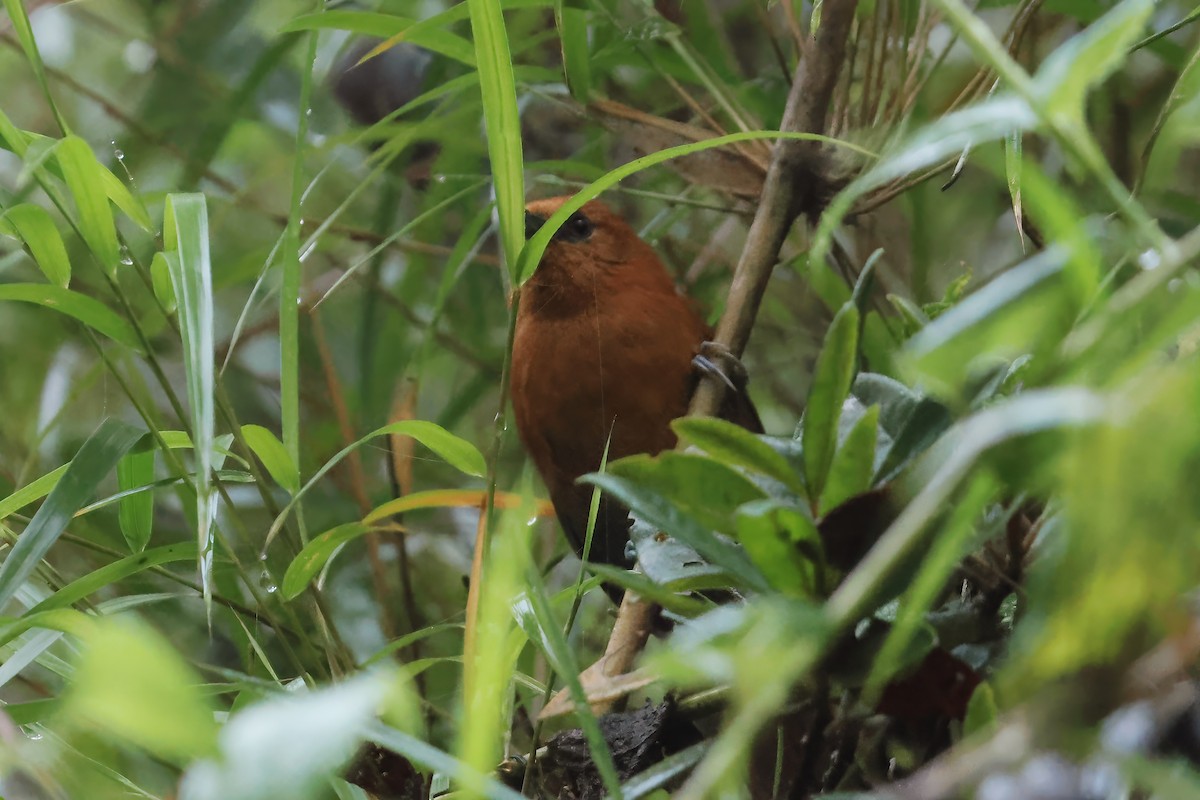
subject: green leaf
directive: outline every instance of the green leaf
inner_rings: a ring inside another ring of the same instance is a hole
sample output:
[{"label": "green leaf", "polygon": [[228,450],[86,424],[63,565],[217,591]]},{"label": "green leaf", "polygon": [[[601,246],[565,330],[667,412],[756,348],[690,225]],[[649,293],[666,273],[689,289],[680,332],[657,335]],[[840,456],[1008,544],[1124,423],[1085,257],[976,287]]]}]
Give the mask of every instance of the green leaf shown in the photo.
[{"label": "green leaf", "polygon": [[145,624],[133,624],[128,618],[119,620],[100,620],[86,638],[86,644],[64,703],[64,715],[112,733],[165,760],[182,763],[215,752],[218,731],[212,712],[199,691],[200,679],[167,641]]},{"label": "green leaf", "polygon": [[709,530],[693,517],[679,509],[656,492],[633,481],[621,478],[611,473],[593,474],[582,477],[582,481],[599,486],[632,510],[639,517],[661,532],[677,538],[713,565],[720,568],[749,588],[765,591],[768,587],[763,577],[752,564],[744,551],[733,543]]},{"label": "green leaf", "polygon": [[282,443],[270,430],[258,425],[249,424],[242,426],[242,433],[248,446],[263,464],[273,479],[283,488],[293,494],[299,490],[300,484],[299,469],[292,461]]},{"label": "green leaf", "polygon": [[805,512],[793,506],[771,500],[762,500],[745,505],[737,512],[737,536],[752,561],[775,589],[791,596],[814,598],[822,592],[823,577],[823,560],[821,539],[813,521]]},{"label": "green leaf", "polygon": [[764,492],[734,469],[706,456],[666,451],[657,456],[637,455],[623,458],[608,465],[608,472],[639,486],[642,491],[655,493],[666,501],[712,530],[729,534],[733,532],[733,514],[741,504],[764,498]]},{"label": "green leaf", "polygon": [[114,419],[107,419],[83,444],[61,478],[20,536],[0,567],[0,608],[4,607],[31,574],[64,530],[76,511],[90,499],[96,488],[121,459],[144,435],[144,431]]},{"label": "green leaf", "polygon": [[777,480],[799,495],[806,494],[802,477],[786,458],[762,439],[739,426],[721,419],[706,417],[688,417],[675,420],[671,424],[674,431],[683,439],[699,447],[718,459],[735,466],[740,466]]},{"label": "green leaf", "polygon": [[976,521],[997,493],[998,487],[989,474],[981,473],[972,477],[968,486],[950,507],[949,516],[936,538],[925,550],[918,569],[901,598],[898,612],[887,637],[875,660],[867,684],[870,691],[878,691],[904,667],[903,655],[910,647],[925,619],[926,612],[930,610],[954,570],[968,551],[974,535]]},{"label": "green leaf", "polygon": [[345,30],[364,35],[387,39],[389,46],[405,41],[473,67],[476,63],[476,53],[469,41],[444,29],[427,24],[428,20],[417,21],[411,18],[387,14],[359,11],[330,10],[319,13],[304,14],[294,19],[281,28],[281,34],[310,30]]},{"label": "green leaf", "polygon": [[524,244],[524,186],[522,144],[519,112],[517,106],[512,60],[503,15],[499,4],[492,0],[467,0],[480,80],[489,155],[499,219],[499,236],[507,267],[515,283],[518,272],[518,256]]},{"label": "green leaf", "polygon": [[206,607],[211,614],[211,584],[214,506],[210,501],[215,497],[211,483],[215,429],[214,382],[213,307],[208,224],[205,197],[201,194],[169,194],[167,198],[164,225],[164,255],[169,268],[175,295],[179,302],[178,313],[183,350],[195,468],[193,483],[196,494],[196,529],[200,576]]},{"label": "green leaf", "polygon": [[[142,491],[124,497],[120,500],[119,513],[119,525],[131,552],[138,553],[145,549],[151,535],[154,505],[153,491]],[[151,450],[129,452],[118,463],[118,485],[123,492],[153,483],[155,471],[155,452]]]},{"label": "green leaf", "polygon": [[588,35],[587,12],[582,9],[567,7],[563,0],[555,0],[555,19],[560,38],[566,84],[573,98],[580,103],[587,103],[591,89],[590,55],[588,48]]},{"label": "green leaf", "polygon": [[156,547],[111,562],[64,586],[31,609],[29,613],[66,607],[126,578],[164,564],[188,560],[196,557],[195,545],[189,542]]},{"label": "green leaf", "polygon": [[234,712],[219,733],[219,757],[192,764],[184,777],[180,795],[191,800],[270,800],[277,798],[304,800],[328,797],[327,785],[354,756],[380,709],[394,703],[405,686],[393,671],[361,674],[336,685],[277,695]]},{"label": "green leaf", "polygon": [[145,231],[153,231],[153,225],[148,212],[141,200],[133,195],[127,186],[103,164],[99,164],[99,177],[103,185],[104,192],[111,202],[124,212],[127,217]]},{"label": "green leaf", "polygon": [[817,134],[774,131],[765,130],[735,133],[663,149],[628,162],[610,171],[574,193],[525,244],[520,253],[517,284],[523,284],[532,276],[550,240],[561,225],[585,204],[629,176],[667,161],[707,150],[747,141],[767,139],[781,139],[820,142],[847,149],[870,158],[876,158],[875,154],[849,142]]},{"label": "green leaf", "polygon": [[1044,100],[1044,107],[1055,114],[1067,116],[1074,123],[1082,124],[1084,120],[1084,104],[1088,90],[1101,83],[1126,60],[1131,46],[1140,38],[1155,5],[1154,0],[1123,0],[1097,20],[1056,48],[1046,57],[1033,79],[1037,91]]},{"label": "green leaf", "polygon": [[879,406],[870,406],[858,419],[846,434],[835,453],[829,472],[827,482],[820,498],[819,508],[825,510],[834,509],[850,498],[871,488],[876,462],[876,446],[879,412]]},{"label": "green leaf", "polygon": [[1065,247],[1052,245],[1019,266],[1006,272],[934,320],[912,338],[898,356],[901,364],[926,379],[931,387],[942,393],[956,392],[980,365],[1014,357],[1033,350],[1045,351],[1057,345],[1076,317],[1076,307],[1063,277],[1063,269],[1070,255]]},{"label": "green leaf", "polygon": [[11,284],[0,284],[0,301],[8,300],[35,304],[50,309],[74,318],[103,335],[140,353],[141,345],[136,333],[130,323],[100,302],[88,296],[57,286],[15,283]]},{"label": "green leaf", "polygon": [[303,592],[308,585],[341,548],[350,541],[369,532],[370,528],[359,521],[340,525],[315,537],[305,545],[288,566],[283,579],[281,589],[284,599],[291,600]]},{"label": "green leaf", "polygon": [[55,154],[67,185],[75,201],[79,216],[79,227],[85,241],[110,276],[115,278],[121,258],[114,220],[106,191],[102,168],[91,149],[84,140],[76,136],[67,136],[56,147]]},{"label": "green leaf", "polygon": [[151,273],[152,287],[156,297],[166,313],[174,313],[177,308],[177,298],[171,282],[171,268],[164,253],[159,252],[154,255],[151,264]]},{"label": "green leaf", "polygon": [[15,491],[8,497],[0,501],[0,522],[3,522],[6,517],[48,494],[57,484],[69,466],[69,462],[36,479],[25,486]]},{"label": "green leaf", "polygon": [[995,725],[999,717],[999,710],[994,691],[989,683],[985,681],[976,686],[969,701],[963,723],[963,734],[964,738],[992,729]]},{"label": "green leaf", "polygon": [[480,478],[487,470],[483,455],[469,442],[450,433],[435,423],[419,420],[405,420],[380,427],[342,449],[321,467],[293,496],[291,500],[276,518],[267,534],[268,542],[277,534],[290,512],[301,498],[335,466],[350,453],[375,438],[386,435],[409,436],[421,443],[456,468],[469,475]]},{"label": "green leaf", "polygon": [[38,266],[49,281],[56,286],[65,289],[69,286],[71,274],[71,265],[62,238],[49,214],[40,207],[30,204],[21,204],[8,209],[0,218],[11,225],[28,248]]},{"label": "green leaf", "polygon": [[8,13],[9,20],[29,64],[33,71],[38,84],[59,127],[64,132],[68,132],[68,127],[50,92],[42,59],[40,55],[29,18],[20,0],[4,0],[4,5]]},{"label": "green leaf", "polygon": [[847,303],[835,316],[830,326],[814,370],[813,380],[805,410],[801,436],[804,455],[805,475],[810,501],[815,504],[822,494],[834,454],[841,407],[849,391],[856,366],[859,313],[852,303]]},{"label": "green leaf", "polygon": [[528,572],[526,593],[513,604],[514,617],[531,642],[538,646],[554,670],[566,683],[593,762],[610,797],[618,800],[622,798],[620,780],[612,754],[580,680],[580,670],[559,621],[555,617],[538,572],[530,568]]}]

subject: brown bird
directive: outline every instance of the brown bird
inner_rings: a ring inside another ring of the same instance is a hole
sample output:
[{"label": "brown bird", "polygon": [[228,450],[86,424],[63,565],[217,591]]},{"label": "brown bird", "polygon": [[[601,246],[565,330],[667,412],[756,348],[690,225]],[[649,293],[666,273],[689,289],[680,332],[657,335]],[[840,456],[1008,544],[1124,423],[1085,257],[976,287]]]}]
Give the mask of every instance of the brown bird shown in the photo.
[{"label": "brown bird", "polygon": [[[554,235],[533,276],[522,289],[512,356],[511,396],[519,435],[544,480],[566,537],[582,556],[593,487],[575,483],[580,476],[599,469],[607,442],[609,460],[640,453],[656,454],[673,447],[677,440],[668,423],[684,414],[701,370],[715,367],[700,351],[712,332],[687,299],[679,293],[659,257],[618,214],[595,200],[570,217]],[[602,497],[590,552],[591,561],[623,565],[630,521],[626,507]],[[719,416],[755,432],[763,431],[757,412],[743,390],[727,391]],[[569,197],[532,201],[526,208],[526,238],[535,233]]]}]

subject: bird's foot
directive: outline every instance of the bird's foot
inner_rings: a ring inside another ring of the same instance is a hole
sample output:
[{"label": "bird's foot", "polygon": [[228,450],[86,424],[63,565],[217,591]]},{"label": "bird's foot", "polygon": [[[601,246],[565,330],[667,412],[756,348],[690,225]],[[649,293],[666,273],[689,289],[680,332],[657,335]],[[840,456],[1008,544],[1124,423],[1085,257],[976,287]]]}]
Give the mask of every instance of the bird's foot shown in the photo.
[{"label": "bird's foot", "polygon": [[748,373],[744,365],[725,345],[712,341],[703,341],[692,361],[693,366],[702,372],[720,380],[730,389],[736,392],[743,392],[748,382]]}]

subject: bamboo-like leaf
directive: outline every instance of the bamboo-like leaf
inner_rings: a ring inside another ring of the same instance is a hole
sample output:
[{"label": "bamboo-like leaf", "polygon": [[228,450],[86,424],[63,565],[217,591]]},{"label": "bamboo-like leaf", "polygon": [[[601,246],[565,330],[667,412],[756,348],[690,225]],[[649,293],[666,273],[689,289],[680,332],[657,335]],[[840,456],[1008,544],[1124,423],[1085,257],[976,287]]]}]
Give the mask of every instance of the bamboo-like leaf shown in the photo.
[{"label": "bamboo-like leaf", "polygon": [[214,382],[213,306],[207,213],[204,196],[199,194],[174,194],[167,197],[164,237],[165,257],[169,267],[174,291],[179,303],[178,312],[183,348],[192,437],[194,446],[197,548],[202,589],[206,605],[211,614],[211,575],[215,497],[211,482],[215,429]]},{"label": "bamboo-like leaf", "polygon": [[34,72],[36,79],[61,131],[65,133],[69,132],[68,125],[53,100],[46,76],[45,69],[28,16],[20,0],[3,0],[11,24],[28,62]]},{"label": "bamboo-like leaf", "polygon": [[0,221],[6,222],[12,226],[28,248],[38,266],[49,281],[54,285],[64,289],[68,287],[71,275],[71,266],[62,238],[49,214],[40,207],[30,204],[22,204],[10,208],[0,217]]},{"label": "bamboo-like leaf", "polygon": [[547,245],[560,226],[586,203],[630,175],[673,159],[710,149],[747,141],[769,139],[785,139],[820,142],[845,148],[872,158],[875,154],[849,142],[817,134],[774,131],[747,131],[667,148],[631,161],[612,170],[579,190],[552,215],[521,249],[517,273],[519,285],[531,277]]},{"label": "bamboo-like leaf", "polygon": [[71,316],[101,334],[136,351],[141,352],[140,342],[131,324],[100,302],[88,296],[57,286],[38,284],[0,284],[0,301],[8,300],[31,303]]},{"label": "bamboo-like leaf", "polygon": [[264,466],[275,481],[290,493],[295,493],[300,488],[300,477],[297,465],[292,462],[282,443],[270,430],[258,425],[243,425],[242,432],[247,444]]},{"label": "bamboo-like leaf", "polygon": [[284,599],[289,600],[298,596],[346,543],[369,532],[370,528],[358,521],[338,526],[310,540],[288,566],[283,579],[281,589]]},{"label": "bamboo-like leaf", "polygon": [[[119,525],[131,552],[139,553],[145,549],[151,535],[154,505],[153,491],[142,491],[125,496],[120,500],[119,513]],[[123,492],[152,483],[154,479],[155,451],[149,450],[135,451],[124,456],[118,464],[118,485]]]},{"label": "bamboo-like leaf", "polygon": [[567,85],[572,95],[578,102],[587,104],[591,90],[590,55],[588,49],[588,34],[587,11],[567,6],[565,0],[555,0],[555,19],[560,38],[564,72]]},{"label": "bamboo-like leaf", "polygon": [[501,6],[492,0],[468,0],[483,106],[489,153],[500,226],[501,247],[511,278],[516,281],[519,255],[524,243],[524,180],[520,116],[517,106],[512,60]]},{"label": "bamboo-like leaf", "polygon": [[859,322],[858,312],[852,303],[847,303],[835,316],[826,335],[825,342],[817,361],[802,425],[802,442],[804,454],[805,476],[811,502],[816,505],[822,495],[833,459],[837,439],[838,423],[842,406],[848,394],[855,371]]},{"label": "bamboo-like leaf", "polygon": [[102,168],[91,149],[84,140],[76,136],[68,136],[60,142],[55,151],[57,160],[77,208],[79,216],[78,224],[85,241],[109,275],[115,277],[121,258],[114,220],[105,186]]},{"label": "bamboo-like leaf", "polygon": [[620,780],[612,754],[579,677],[580,671],[562,628],[562,624],[556,619],[538,572],[532,569],[527,572],[526,591],[514,606],[513,613],[530,640],[541,649],[554,670],[565,682],[569,691],[594,764],[610,797],[619,800],[623,797]]},{"label": "bamboo-like leaf", "polygon": [[24,530],[0,567],[0,608],[4,607],[18,589],[28,578],[65,529],[76,511],[88,501],[103,478],[110,473],[122,456],[143,437],[144,431],[114,419],[108,419],[86,440],[55,487]]}]

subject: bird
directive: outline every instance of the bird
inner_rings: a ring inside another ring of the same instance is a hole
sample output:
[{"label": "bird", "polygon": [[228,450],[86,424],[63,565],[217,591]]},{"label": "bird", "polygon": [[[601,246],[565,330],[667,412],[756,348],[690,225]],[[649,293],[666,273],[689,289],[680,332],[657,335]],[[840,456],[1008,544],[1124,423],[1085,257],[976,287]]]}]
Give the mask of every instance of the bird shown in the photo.
[{"label": "bird", "polygon": [[[654,455],[674,447],[677,441],[669,422],[686,414],[690,397],[702,372],[719,370],[710,354],[729,355],[711,344],[712,331],[691,301],[680,293],[660,258],[617,212],[594,199],[564,221],[547,246],[535,272],[520,290],[511,361],[510,394],[518,435],[546,485],[559,522],[574,551],[582,558],[593,488],[576,480],[600,469],[607,444],[609,461],[638,453]],[[620,566],[628,565],[629,511],[616,500],[602,495],[588,560]],[[719,416],[758,434],[764,429],[747,392],[723,374],[738,371],[727,366],[720,373],[733,390],[726,392]],[[525,234],[529,239],[570,196],[531,201],[526,207]]]}]

